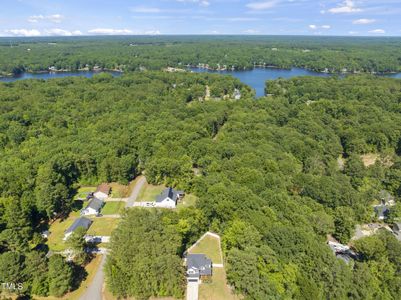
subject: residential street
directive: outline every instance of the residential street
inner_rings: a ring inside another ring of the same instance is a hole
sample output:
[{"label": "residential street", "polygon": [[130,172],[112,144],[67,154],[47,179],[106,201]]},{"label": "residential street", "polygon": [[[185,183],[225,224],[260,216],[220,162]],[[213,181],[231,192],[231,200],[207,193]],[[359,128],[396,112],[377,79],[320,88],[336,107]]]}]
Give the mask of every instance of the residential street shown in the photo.
[{"label": "residential street", "polygon": [[108,253],[104,252],[101,262],[93,280],[85,292],[80,298],[80,300],[102,300],[102,291],[104,280],[104,273],[103,269],[106,259],[107,254]]},{"label": "residential street", "polygon": [[128,197],[125,208],[128,208],[133,206],[143,186],[146,182],[146,178],[143,176],[142,177],[141,175],[132,191],[131,195]]}]

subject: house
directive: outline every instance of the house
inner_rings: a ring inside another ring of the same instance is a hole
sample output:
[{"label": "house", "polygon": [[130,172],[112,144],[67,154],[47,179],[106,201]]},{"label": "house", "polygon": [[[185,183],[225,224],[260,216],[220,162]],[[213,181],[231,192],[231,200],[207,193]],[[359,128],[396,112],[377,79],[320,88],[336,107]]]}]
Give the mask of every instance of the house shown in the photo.
[{"label": "house", "polygon": [[97,198],[101,200],[105,200],[109,196],[110,192],[110,186],[104,183],[100,185],[99,185],[93,195]]},{"label": "house", "polygon": [[384,204],[382,204],[375,206],[374,209],[376,216],[379,220],[385,220],[388,216],[389,212],[389,208]]},{"label": "house", "polygon": [[234,91],[234,92],[233,96],[235,100],[240,100],[241,98],[241,94],[240,90],[236,88]]},{"label": "house", "polygon": [[64,240],[68,239],[68,237],[80,227],[83,227],[86,231],[91,226],[92,222],[90,219],[83,217],[79,217],[81,218],[77,218],[73,223],[65,232],[64,236]]},{"label": "house", "polygon": [[104,202],[101,200],[97,198],[92,198],[88,203],[88,205],[84,208],[86,209],[81,210],[81,215],[97,215],[99,214],[101,209],[103,206]]},{"label": "house", "polygon": [[187,267],[187,280],[190,282],[196,282],[200,283],[203,280],[210,280],[212,276],[212,261],[203,254],[188,254],[186,259]]},{"label": "house", "polygon": [[156,207],[173,208],[175,208],[179,199],[180,199],[184,196],[184,192],[182,191],[177,191],[170,187],[167,187],[156,199]]}]

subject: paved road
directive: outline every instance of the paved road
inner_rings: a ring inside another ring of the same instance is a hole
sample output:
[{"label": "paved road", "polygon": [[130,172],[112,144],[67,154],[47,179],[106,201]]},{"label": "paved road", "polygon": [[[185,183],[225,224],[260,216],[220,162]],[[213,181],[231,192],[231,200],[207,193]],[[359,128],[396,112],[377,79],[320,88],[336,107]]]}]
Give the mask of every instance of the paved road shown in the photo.
[{"label": "paved road", "polygon": [[90,284],[90,285],[86,290],[84,294],[80,297],[80,300],[102,300],[102,292],[104,280],[104,273],[103,269],[106,259],[106,251],[103,255],[102,260],[100,264],[93,280]]},{"label": "paved road", "polygon": [[199,285],[198,282],[188,282],[187,285],[187,295],[186,299],[189,300],[198,300],[198,289]]},{"label": "paved road", "polygon": [[143,176],[141,176],[138,180],[135,186],[132,191],[131,195],[128,198],[126,204],[126,208],[132,207],[138,196],[143,186],[146,182],[146,178]]}]

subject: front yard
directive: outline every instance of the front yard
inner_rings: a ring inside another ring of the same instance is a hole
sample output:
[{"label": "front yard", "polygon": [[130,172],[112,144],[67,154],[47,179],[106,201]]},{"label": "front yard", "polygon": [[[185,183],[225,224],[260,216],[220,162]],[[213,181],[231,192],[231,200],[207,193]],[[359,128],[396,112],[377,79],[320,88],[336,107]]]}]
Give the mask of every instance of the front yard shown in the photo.
[{"label": "front yard", "polygon": [[125,206],[125,202],[121,201],[117,201],[119,202],[106,202],[102,209],[101,210],[101,214],[103,215],[107,215],[120,214],[123,210]]},{"label": "front yard", "polygon": [[237,300],[241,298],[233,294],[227,284],[226,279],[226,274],[224,268],[213,268],[213,274],[211,283],[202,283],[199,287],[199,300]]}]

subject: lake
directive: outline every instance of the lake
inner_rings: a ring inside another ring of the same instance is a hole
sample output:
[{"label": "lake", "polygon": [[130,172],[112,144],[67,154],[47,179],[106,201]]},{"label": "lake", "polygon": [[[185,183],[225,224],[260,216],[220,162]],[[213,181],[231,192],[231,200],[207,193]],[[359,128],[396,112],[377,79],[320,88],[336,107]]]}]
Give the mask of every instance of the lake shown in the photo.
[{"label": "lake", "polygon": [[[86,78],[91,78],[95,75],[100,73],[102,72],[94,71],[77,71],[75,72],[55,72],[33,73],[22,73],[21,75],[13,77],[0,77],[0,82],[13,82],[18,80],[31,79],[43,79],[48,80],[46,79],[62,78],[76,76],[82,76]],[[107,71],[102,71],[110,74],[114,76],[119,76],[123,74],[121,72]]]},{"label": "lake", "polygon": [[[315,72],[300,68],[285,69],[271,68],[256,68],[251,70],[235,71],[216,71],[198,68],[190,68],[191,71],[198,73],[216,73],[220,74],[231,75],[237,78],[244,83],[255,89],[256,93],[256,97],[264,96],[265,80],[273,80],[279,78],[290,78],[300,76],[311,76],[326,77],[331,76],[330,74]],[[77,72],[33,73],[24,73],[16,77],[0,77],[0,82],[12,82],[17,80],[30,79],[46,79],[61,78],[75,76],[82,76],[88,78],[100,73],[95,71],[79,71]],[[393,74],[384,75],[392,78],[401,78],[401,73],[397,73]],[[123,74],[119,72],[108,71],[106,72],[115,76],[119,76]]]},{"label": "lake", "polygon": [[310,71],[305,69],[299,68],[286,69],[270,68],[256,68],[251,70],[235,71],[216,71],[199,68],[190,68],[191,71],[199,73],[205,73],[203,72],[231,75],[237,78],[242,82],[250,86],[255,89],[256,93],[256,97],[260,97],[264,96],[265,82],[267,80],[272,80],[280,78],[290,78],[300,76],[313,76],[326,77],[330,76],[329,74]]}]

